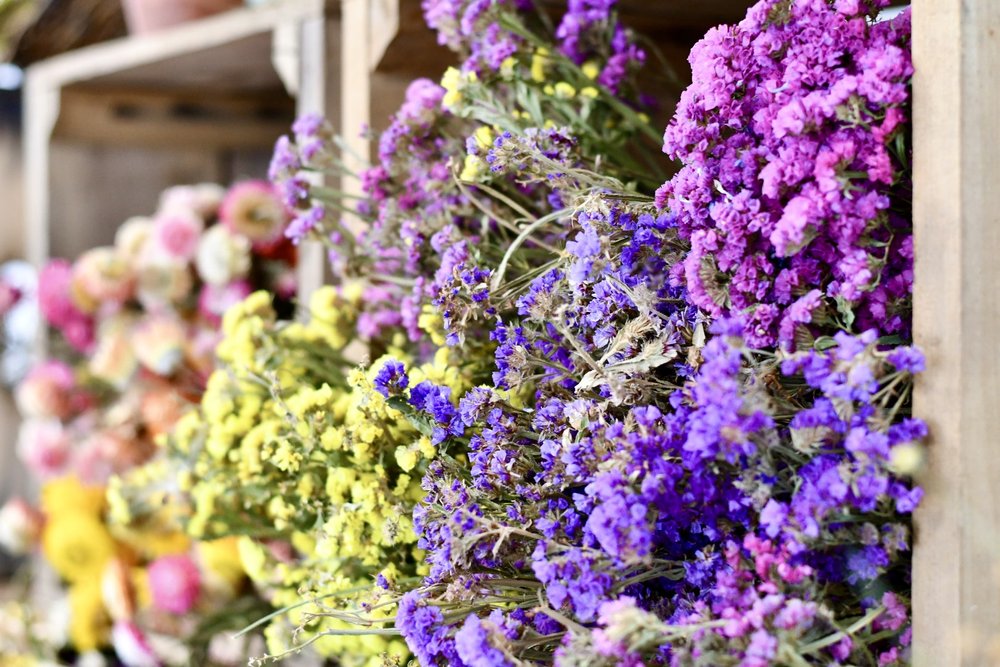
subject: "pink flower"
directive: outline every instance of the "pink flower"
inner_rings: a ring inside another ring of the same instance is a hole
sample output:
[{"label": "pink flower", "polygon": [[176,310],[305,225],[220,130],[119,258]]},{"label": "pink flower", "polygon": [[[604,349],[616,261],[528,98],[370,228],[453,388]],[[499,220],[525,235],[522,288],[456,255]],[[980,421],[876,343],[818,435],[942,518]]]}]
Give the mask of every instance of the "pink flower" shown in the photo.
[{"label": "pink flower", "polygon": [[17,449],[19,457],[32,472],[42,478],[53,477],[63,472],[71,454],[72,446],[70,436],[59,421],[54,419],[29,419],[22,424],[19,434]]},{"label": "pink flower", "polygon": [[129,299],[133,292],[135,280],[130,263],[122,258],[113,247],[103,247],[90,250],[81,255],[74,264],[71,287],[73,296],[78,306],[85,311],[93,312],[107,302],[119,304]]},{"label": "pink flower", "polygon": [[255,249],[267,248],[282,241],[282,233],[289,219],[288,213],[283,203],[271,184],[265,181],[253,180],[234,185],[227,194],[220,209],[220,221],[234,233],[245,237],[250,240]]},{"label": "pink flower", "polygon": [[199,240],[204,227],[203,221],[195,215],[181,211],[172,210],[162,214],[155,220],[152,238],[154,242],[162,252],[170,258],[187,262],[193,258],[197,250]]},{"label": "pink flower", "polygon": [[44,518],[42,514],[23,499],[17,498],[11,498],[0,510],[0,546],[15,555],[26,555],[38,541],[41,535],[44,522]]},{"label": "pink flower", "polygon": [[132,336],[133,350],[140,363],[146,368],[160,376],[168,376],[175,372],[183,361],[188,332],[182,321],[170,314],[149,315],[145,320],[134,328]]},{"label": "pink flower", "polygon": [[155,561],[148,568],[149,585],[154,606],[161,610],[176,614],[185,614],[193,608],[199,595],[201,583],[200,573],[194,561],[187,555],[163,556]]},{"label": "pink flower", "polygon": [[94,343],[94,324],[92,318],[87,315],[77,306],[72,297],[72,265],[65,260],[57,259],[48,263],[40,272],[38,284],[38,297],[40,309],[45,319],[53,326],[60,330],[70,344],[75,349],[82,352],[89,352]]},{"label": "pink flower", "polygon": [[70,415],[73,408],[72,393],[76,384],[73,369],[61,361],[51,360],[35,366],[18,386],[15,395],[18,408],[23,416],[30,418],[49,418],[64,419]]},{"label": "pink flower", "polygon": [[112,644],[116,654],[121,661],[129,667],[158,667],[162,664],[154,652],[141,629],[131,621],[119,621],[112,626]]},{"label": "pink flower", "polygon": [[170,211],[191,213],[203,219],[207,219],[215,216],[225,193],[224,187],[215,184],[205,183],[204,184],[175,186],[164,191],[161,195],[158,210],[164,213]]},{"label": "pink flower", "polygon": [[239,280],[223,285],[205,284],[200,293],[198,303],[200,313],[211,323],[215,326],[219,325],[223,316],[228,309],[248,296],[253,291],[250,283],[245,280]]},{"label": "pink flower", "polygon": [[20,300],[22,296],[21,291],[16,287],[4,281],[0,281],[0,317],[9,312]]}]

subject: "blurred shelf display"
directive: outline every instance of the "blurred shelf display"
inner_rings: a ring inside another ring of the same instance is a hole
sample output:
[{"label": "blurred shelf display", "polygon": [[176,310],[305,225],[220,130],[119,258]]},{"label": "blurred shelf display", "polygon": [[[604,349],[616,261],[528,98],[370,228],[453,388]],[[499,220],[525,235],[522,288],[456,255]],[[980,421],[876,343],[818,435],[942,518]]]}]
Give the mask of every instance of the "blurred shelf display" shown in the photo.
[{"label": "blurred shelf display", "polygon": [[[256,7],[239,9],[146,35],[126,37],[55,56],[28,67],[24,95],[27,257],[38,266],[50,256],[73,256],[90,247],[109,243],[117,226],[128,217],[152,210],[159,192],[171,185],[205,181],[228,182],[236,178],[263,175],[275,140],[287,131],[296,114],[312,111],[336,117],[340,53],[339,3],[317,0],[278,0]],[[303,272],[323,266],[316,250],[305,248]]]}]

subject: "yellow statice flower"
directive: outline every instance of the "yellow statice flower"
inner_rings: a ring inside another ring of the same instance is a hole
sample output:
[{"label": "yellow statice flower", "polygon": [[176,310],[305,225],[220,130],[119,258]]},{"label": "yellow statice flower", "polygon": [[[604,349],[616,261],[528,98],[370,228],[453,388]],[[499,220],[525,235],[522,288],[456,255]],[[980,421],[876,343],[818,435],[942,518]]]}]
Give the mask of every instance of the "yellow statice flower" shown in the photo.
[{"label": "yellow statice flower", "polygon": [[554,85],[554,94],[557,99],[571,99],[575,97],[577,93],[576,88],[570,84],[564,81],[560,81]]},{"label": "yellow statice flower", "polygon": [[246,576],[241,559],[239,547],[239,539],[235,537],[228,537],[196,543],[195,551],[196,556],[207,585],[217,590],[223,587],[227,588],[231,592],[235,592]]},{"label": "yellow statice flower", "polygon": [[533,54],[530,71],[532,79],[536,82],[541,83],[545,81],[547,76],[547,71],[550,65],[550,51],[544,47],[540,47]]},{"label": "yellow statice flower", "polygon": [[67,476],[44,483],[41,492],[41,509],[47,515],[52,516],[68,511],[72,511],[95,516],[100,515],[105,507],[105,487],[85,485],[76,476]]},{"label": "yellow statice flower", "polygon": [[110,619],[104,606],[101,589],[100,576],[95,576],[76,583],[70,588],[69,595],[71,615],[70,619],[69,636],[74,648],[81,652],[93,651],[107,643],[110,627]]},{"label": "yellow statice flower", "polygon": [[487,163],[479,156],[468,154],[465,158],[463,164],[463,168],[459,176],[460,180],[471,182],[476,181],[489,171]]},{"label": "yellow statice flower", "polygon": [[442,101],[444,108],[452,108],[458,105],[462,99],[460,89],[463,82],[463,77],[460,71],[454,67],[448,67],[442,77],[440,84],[446,91]]},{"label": "yellow statice flower", "polygon": [[92,578],[99,578],[105,566],[114,556],[117,548],[115,542],[104,523],[96,516],[85,511],[75,511],[71,509],[49,516],[43,533],[42,544],[43,552],[46,558],[63,578],[71,582],[83,581]]},{"label": "yellow statice flower", "polygon": [[434,307],[429,304],[425,304],[420,315],[418,317],[418,324],[419,328],[428,334],[435,345],[442,346],[446,344],[446,340],[444,326],[444,321],[442,316]]}]

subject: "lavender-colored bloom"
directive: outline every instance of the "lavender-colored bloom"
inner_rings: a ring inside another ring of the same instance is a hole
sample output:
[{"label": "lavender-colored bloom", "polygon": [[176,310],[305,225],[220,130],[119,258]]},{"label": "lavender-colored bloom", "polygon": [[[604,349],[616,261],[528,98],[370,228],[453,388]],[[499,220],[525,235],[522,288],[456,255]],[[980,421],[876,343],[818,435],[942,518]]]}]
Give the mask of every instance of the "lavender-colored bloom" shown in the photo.
[{"label": "lavender-colored bloom", "polygon": [[796,326],[819,309],[813,295],[791,308],[794,290],[822,283],[825,304],[839,298],[866,327],[877,327],[882,333],[906,333],[906,305],[912,281],[910,230],[889,212],[893,197],[908,201],[904,186],[892,186],[901,167],[893,161],[890,146],[905,124],[910,64],[908,15],[870,27],[867,13],[885,2],[857,4],[854,13],[837,11],[830,3],[761,1],[754,6],[740,25],[715,28],[690,53],[694,84],[683,94],[676,116],[664,135],[664,151],[682,162],[682,169],[658,191],[657,202],[678,214],[679,229],[693,244],[682,271],[693,302],[714,315],[744,311],[760,321],[760,332],[751,345],[792,344]]},{"label": "lavender-colored bloom", "polygon": [[386,397],[399,394],[408,387],[409,380],[403,363],[394,359],[390,359],[383,364],[373,381],[374,388],[381,394]]},{"label": "lavender-colored bloom", "polygon": [[285,236],[297,245],[304,239],[315,229],[321,226],[326,214],[326,208],[321,204],[316,204],[307,210],[297,213],[291,222],[285,230]]},{"label": "lavender-colored bloom", "polygon": [[491,644],[491,638],[492,634],[482,619],[473,614],[467,617],[463,625],[455,634],[455,643],[457,655],[470,667],[508,667],[512,664],[501,651]]}]

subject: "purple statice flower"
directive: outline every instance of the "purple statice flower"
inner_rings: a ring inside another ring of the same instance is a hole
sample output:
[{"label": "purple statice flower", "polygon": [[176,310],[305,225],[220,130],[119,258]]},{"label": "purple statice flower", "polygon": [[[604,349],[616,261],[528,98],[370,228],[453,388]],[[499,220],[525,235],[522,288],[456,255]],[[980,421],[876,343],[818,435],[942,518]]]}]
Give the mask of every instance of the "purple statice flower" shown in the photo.
[{"label": "purple statice flower", "polygon": [[425,603],[415,590],[405,594],[400,600],[397,612],[396,625],[411,651],[423,665],[449,665],[460,667],[466,665],[457,654],[454,641],[449,632],[450,628],[444,623],[444,616],[439,608]]},{"label": "purple statice flower", "polygon": [[593,505],[586,523],[586,530],[607,554],[617,561],[627,564],[642,563],[651,556],[654,538],[654,526],[650,519],[650,509],[639,494],[635,493],[619,471],[599,474],[585,489],[586,494],[593,498]]},{"label": "purple statice flower", "polygon": [[544,543],[539,543],[532,556],[532,567],[535,575],[544,586],[547,599],[554,609],[562,609],[565,605],[572,610],[576,618],[585,623],[594,620],[601,603],[607,600],[613,582],[610,574],[597,565],[595,558],[581,549],[572,549],[552,555],[548,554]]},{"label": "purple statice flower", "polygon": [[297,211],[294,217],[285,230],[285,236],[297,245],[310,234],[313,230],[321,227],[322,223],[326,216],[326,207],[318,203],[305,210]]},{"label": "purple statice flower", "polygon": [[918,350],[912,347],[903,346],[893,349],[887,356],[887,360],[899,370],[915,375],[921,373],[925,370],[926,366],[924,355]]},{"label": "purple statice flower", "polygon": [[[645,52],[636,45],[630,32],[617,22],[614,11],[617,4],[617,0],[570,0],[556,31],[560,51],[578,65],[592,59],[604,63],[598,78],[599,83],[616,92],[628,73],[641,67],[646,58]],[[603,36],[611,32],[613,36],[609,42]],[[602,35],[602,40],[595,40],[594,35]]]},{"label": "purple statice flower", "polygon": [[504,618],[501,610],[494,610],[488,619],[482,619],[474,614],[469,615],[455,634],[455,648],[460,658],[470,667],[512,667],[513,664],[502,651],[493,645],[495,641],[514,638],[516,632]]},{"label": "purple statice flower", "polygon": [[390,359],[385,362],[376,375],[373,381],[373,386],[379,393],[386,397],[400,394],[409,386],[409,379],[403,363],[394,359]]},{"label": "purple statice flower", "polygon": [[[664,138],[664,150],[683,166],[657,193],[657,202],[677,215],[679,232],[691,242],[691,250],[675,274],[684,280],[694,304],[715,316],[736,312],[747,314],[752,347],[794,343],[795,332],[803,327],[824,325],[833,310],[879,332],[907,335],[912,254],[911,223],[891,210],[909,200],[904,156],[894,155],[896,138],[905,132],[909,101],[908,84],[912,71],[909,52],[909,15],[871,25],[870,14],[888,3],[880,0],[835,8],[831,2],[761,0],[738,25],[714,28],[691,52],[693,83],[685,92]],[[822,300],[809,290],[822,285]]]},{"label": "purple statice flower", "polygon": [[451,389],[445,386],[437,385],[429,381],[423,381],[410,389],[409,403],[415,408],[429,415],[435,423],[431,437],[433,443],[438,444],[450,436],[457,436],[463,434],[464,428],[455,408],[451,401]]},{"label": "purple statice flower", "polygon": [[[689,456],[705,459],[720,457],[732,463],[755,454],[756,446],[753,441],[755,435],[772,427],[774,422],[767,414],[747,401],[741,376],[743,368],[741,347],[731,343],[732,338],[722,336],[711,339],[703,351],[704,362],[690,387],[691,400],[695,408],[689,419],[690,428],[684,448]],[[723,323],[716,326],[715,331],[723,331],[729,324]]]}]

